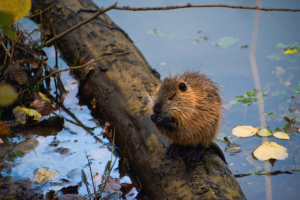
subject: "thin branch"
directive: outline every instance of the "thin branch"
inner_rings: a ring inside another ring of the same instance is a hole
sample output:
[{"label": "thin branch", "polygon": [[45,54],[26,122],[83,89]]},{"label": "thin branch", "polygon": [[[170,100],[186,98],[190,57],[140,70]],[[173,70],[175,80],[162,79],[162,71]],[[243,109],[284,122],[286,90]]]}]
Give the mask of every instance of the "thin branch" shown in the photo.
[{"label": "thin branch", "polygon": [[53,72],[50,74],[41,79],[36,85],[38,85],[46,79],[58,73],[70,70],[78,69],[86,67],[90,64],[96,61],[100,60],[105,59],[116,56],[125,55],[130,53],[132,52],[123,52],[125,53],[116,54],[108,56],[105,56],[91,61],[83,65],[79,66],[71,67],[64,69]]},{"label": "thin branch", "polygon": [[[217,4],[197,5],[193,5],[189,4],[177,6],[157,7],[147,7],[141,8],[125,6],[123,7],[118,7],[116,2],[115,4],[105,9],[104,10],[102,6],[102,9],[97,12],[91,17],[74,26],[69,29],[45,42],[44,46],[46,46],[59,39],[65,36],[71,32],[77,29],[91,21],[100,15],[108,11],[113,9],[118,10],[140,11],[151,11],[166,10],[170,10],[186,8],[193,8],[214,7],[220,7],[224,8],[243,9],[253,10],[270,11],[283,11],[296,12],[300,12],[300,9],[290,9],[270,8],[261,8],[257,6],[255,7],[241,6],[225,5]],[[42,11],[43,12],[46,10]]]},{"label": "thin branch", "polygon": [[31,14],[24,17],[28,18],[31,18],[37,16],[46,11],[55,5],[56,4],[53,4],[51,5],[42,11],[40,11],[34,14]]},{"label": "thin branch", "polygon": [[116,7],[112,9],[121,10],[140,11],[151,11],[166,10],[170,10],[186,8],[194,8],[213,7],[219,7],[225,8],[242,9],[255,10],[268,11],[283,11],[296,12],[300,12],[300,9],[290,9],[272,8],[263,8],[256,6],[257,7],[240,6],[228,5],[216,4],[198,5],[192,5],[189,3],[185,5],[176,6],[158,7],[147,7],[141,8],[125,6],[121,7],[116,6]]},{"label": "thin branch", "polygon": [[66,35],[82,26],[91,21],[100,15],[110,10],[115,8],[117,5],[117,3],[115,3],[115,4],[105,9],[103,9],[103,8],[96,13],[91,17],[72,27],[66,31],[52,38],[46,42],[45,42],[44,46],[46,46],[50,44],[56,40],[60,38],[65,36]]}]

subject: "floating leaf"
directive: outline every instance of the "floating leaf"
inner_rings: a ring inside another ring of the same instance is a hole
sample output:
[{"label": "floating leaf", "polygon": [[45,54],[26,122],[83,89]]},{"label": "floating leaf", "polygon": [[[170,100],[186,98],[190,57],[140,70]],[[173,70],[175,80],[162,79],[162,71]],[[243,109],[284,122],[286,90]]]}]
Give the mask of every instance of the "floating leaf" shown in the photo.
[{"label": "floating leaf", "polygon": [[[104,191],[107,192],[111,192],[120,190],[122,186],[120,185],[120,181],[118,179],[114,179],[110,177],[105,177],[107,178],[106,179],[108,178],[108,180],[106,184],[106,186],[105,183],[102,183],[100,186],[101,190],[102,189],[104,188]],[[105,188],[103,187],[105,186]]]},{"label": "floating leaf", "polygon": [[297,93],[298,94],[300,94],[300,89],[296,87],[293,87],[292,90],[293,91]]},{"label": "floating leaf", "polygon": [[232,130],[232,134],[238,137],[250,137],[257,133],[259,129],[260,128],[254,128],[253,126],[249,126],[243,125],[245,126],[238,126],[233,128]]},{"label": "floating leaf", "polygon": [[228,146],[225,148],[225,152],[236,153],[236,152],[240,152],[241,150],[241,148],[236,146]]},{"label": "floating leaf", "polygon": [[217,44],[215,45],[220,46],[225,49],[226,48],[232,45],[237,41],[239,40],[237,39],[235,39],[231,37],[224,37],[220,39],[215,43],[213,44]]},{"label": "floating leaf", "polygon": [[298,49],[296,48],[291,48],[293,49],[289,49],[285,50],[284,54],[293,54],[298,53]]},{"label": "floating leaf", "polygon": [[288,156],[287,149],[284,147],[274,142],[265,142],[256,149],[253,153],[253,154],[257,159],[265,161],[266,160],[272,159],[283,160],[287,158]]},{"label": "floating leaf", "polygon": [[11,155],[11,159],[14,159],[18,157],[22,157],[26,154],[24,152],[20,151],[15,151],[17,152],[13,152]]},{"label": "floating leaf", "polygon": [[12,104],[18,99],[18,95],[15,90],[12,86],[8,84],[5,84],[0,86],[0,106],[7,106]]},{"label": "floating leaf", "polygon": [[265,128],[261,130],[259,130],[257,134],[262,137],[267,137],[272,135],[274,133],[270,130]]},{"label": "floating leaf", "polygon": [[55,177],[58,173],[58,171],[54,170],[50,170],[48,171],[49,168],[47,167],[45,167],[39,171],[36,178],[35,177],[34,182],[41,183],[45,183],[49,181]]},{"label": "floating leaf", "polygon": [[279,139],[290,139],[289,135],[283,132],[276,132],[276,134],[275,132],[273,136]]},{"label": "floating leaf", "polygon": [[297,127],[287,126],[284,127],[284,132],[289,133],[293,133],[297,131],[298,130]]}]

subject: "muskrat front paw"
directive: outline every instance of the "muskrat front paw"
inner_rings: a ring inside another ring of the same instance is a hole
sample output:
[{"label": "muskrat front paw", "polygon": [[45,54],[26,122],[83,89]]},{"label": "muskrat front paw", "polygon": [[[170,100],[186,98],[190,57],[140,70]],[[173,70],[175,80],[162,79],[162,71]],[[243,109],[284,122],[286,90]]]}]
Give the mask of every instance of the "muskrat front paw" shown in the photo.
[{"label": "muskrat front paw", "polygon": [[156,114],[152,114],[154,115],[151,115],[151,120],[155,123],[157,123],[155,124],[159,126],[163,125],[164,119],[163,117]]},{"label": "muskrat front paw", "polygon": [[151,114],[151,120],[154,122],[156,122],[157,118],[157,114],[153,114],[152,116]]}]

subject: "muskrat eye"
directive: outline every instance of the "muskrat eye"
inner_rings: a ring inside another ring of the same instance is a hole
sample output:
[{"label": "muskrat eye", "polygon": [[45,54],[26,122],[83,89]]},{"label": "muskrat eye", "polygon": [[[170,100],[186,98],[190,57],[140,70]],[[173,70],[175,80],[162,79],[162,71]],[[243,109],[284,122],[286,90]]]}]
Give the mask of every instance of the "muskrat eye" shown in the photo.
[{"label": "muskrat eye", "polygon": [[182,91],[186,91],[187,89],[186,84],[182,82],[182,83],[179,84],[179,89]]},{"label": "muskrat eye", "polygon": [[173,95],[168,98],[168,100],[172,100],[175,95],[177,94],[175,92]]}]

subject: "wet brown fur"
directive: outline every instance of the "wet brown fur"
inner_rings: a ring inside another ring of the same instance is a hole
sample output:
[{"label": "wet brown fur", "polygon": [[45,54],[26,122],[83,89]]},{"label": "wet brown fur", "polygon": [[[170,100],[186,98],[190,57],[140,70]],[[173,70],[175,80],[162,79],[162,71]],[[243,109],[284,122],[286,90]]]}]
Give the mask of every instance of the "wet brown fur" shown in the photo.
[{"label": "wet brown fur", "polygon": [[[212,81],[205,75],[195,71],[186,71],[173,77],[171,76],[166,77],[152,97],[153,102],[152,103],[153,108],[160,109],[161,115],[168,117],[168,121],[172,123],[176,126],[176,130],[169,130],[163,127],[159,127],[154,123],[158,130],[164,135],[176,144],[187,146],[197,145],[208,146],[212,143],[218,131],[222,116],[221,115],[222,107],[218,89],[215,83]],[[185,83],[187,90],[182,92],[179,88],[179,83]],[[152,109],[152,114],[154,113]]]}]

